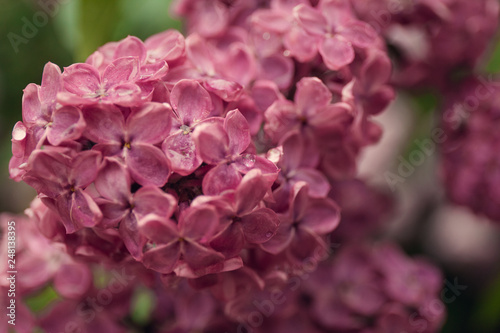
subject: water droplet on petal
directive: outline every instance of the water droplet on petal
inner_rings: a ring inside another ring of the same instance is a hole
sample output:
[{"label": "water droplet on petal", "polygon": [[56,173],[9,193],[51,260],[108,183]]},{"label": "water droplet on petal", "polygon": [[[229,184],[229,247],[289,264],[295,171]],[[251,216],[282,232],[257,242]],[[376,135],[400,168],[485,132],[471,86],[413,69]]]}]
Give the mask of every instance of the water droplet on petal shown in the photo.
[{"label": "water droplet on petal", "polygon": [[291,53],[289,50],[285,50],[283,53],[284,56],[286,57],[290,56],[290,52]]},{"label": "water droplet on petal", "polygon": [[270,34],[269,32],[265,32],[264,34],[263,32],[262,38],[265,40],[269,40],[270,38]]},{"label": "water droplet on petal", "polygon": [[246,154],[242,156],[243,162],[243,163],[246,167],[251,168],[255,165],[255,155],[251,154]]},{"label": "water droplet on petal", "polygon": [[265,238],[269,238],[273,235],[272,232],[267,232],[265,236],[267,237]]}]

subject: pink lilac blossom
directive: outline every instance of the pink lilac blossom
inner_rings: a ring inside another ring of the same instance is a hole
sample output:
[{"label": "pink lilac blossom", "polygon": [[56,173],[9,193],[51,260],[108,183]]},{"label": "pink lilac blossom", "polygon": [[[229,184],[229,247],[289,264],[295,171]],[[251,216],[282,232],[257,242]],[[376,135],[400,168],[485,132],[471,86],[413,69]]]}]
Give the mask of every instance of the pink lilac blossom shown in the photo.
[{"label": "pink lilac blossom", "polygon": [[360,19],[370,23],[374,28],[384,36],[387,42],[395,51],[395,70],[393,81],[398,85],[410,88],[420,88],[426,86],[442,88],[454,78],[454,74],[464,70],[469,72],[474,68],[485,51],[497,28],[500,8],[497,1],[493,0],[470,1],[464,0],[442,1],[410,1],[395,3],[388,0],[381,0],[368,2],[361,0],[351,0],[354,10]]},{"label": "pink lilac blossom", "polygon": [[[117,332],[152,327],[163,332],[178,333],[191,331],[212,332],[240,327],[256,302],[265,302],[271,291],[287,288],[309,259],[322,262],[328,258],[339,223],[377,223],[384,211],[384,200],[361,185],[353,184],[355,195],[371,201],[376,208],[364,207],[345,198],[356,171],[356,159],[365,146],[375,143],[383,132],[370,118],[381,112],[395,96],[389,82],[391,64],[379,37],[370,26],[354,17],[348,1],[197,1],[185,0],[176,2],[176,12],[186,17],[189,34],[186,38],[172,29],[143,40],[131,36],[102,46],[83,63],[73,64],[62,71],[51,62],[45,66],[41,85],[29,84],[23,95],[23,121],[15,124],[12,141],[11,178],[27,183],[38,191],[25,223],[33,229],[33,244],[42,243],[46,253],[28,254],[26,261],[50,262],[53,251],[61,258],[57,271],[26,277],[33,290],[51,282],[62,299],[35,318],[36,324],[47,331],[66,330],[66,319],[85,332]],[[364,248],[359,250],[367,267],[357,268],[348,254],[340,254],[335,267],[321,269],[317,279],[335,279],[328,293],[309,288],[285,292],[290,302],[279,309],[255,332],[326,332],[342,314],[349,313],[345,320],[374,315],[378,326],[395,330],[390,318],[403,318],[410,309],[417,308],[436,292],[436,272],[427,266],[416,264],[389,247],[385,255],[391,258],[391,266]],[[103,291],[88,277],[100,267],[106,270],[130,270],[135,278],[114,294],[107,306],[86,320],[77,313],[96,310],[88,301]],[[142,288],[153,292],[151,319],[145,324],[134,322],[129,313],[136,294]],[[370,302],[364,306],[356,293],[346,302],[330,301],[347,275],[363,290],[370,290]],[[426,277],[405,296],[403,286],[415,276]],[[370,280],[375,274],[392,273],[377,283]],[[367,215],[355,215],[358,208]],[[324,312],[333,307],[335,314]]]},{"label": "pink lilac blossom", "polygon": [[[500,221],[500,216],[497,181],[500,175],[497,150],[498,134],[496,127],[498,120],[499,101],[497,96],[499,83],[495,80],[489,82],[483,79],[469,78],[456,90],[448,94],[442,117],[442,124],[446,140],[441,145],[442,158],[441,169],[441,174],[448,198],[454,203],[469,207],[472,211],[486,216],[495,221]],[[468,103],[474,96],[473,101],[478,100],[477,104],[472,105]],[[476,94],[483,94],[484,98],[475,99]]]}]

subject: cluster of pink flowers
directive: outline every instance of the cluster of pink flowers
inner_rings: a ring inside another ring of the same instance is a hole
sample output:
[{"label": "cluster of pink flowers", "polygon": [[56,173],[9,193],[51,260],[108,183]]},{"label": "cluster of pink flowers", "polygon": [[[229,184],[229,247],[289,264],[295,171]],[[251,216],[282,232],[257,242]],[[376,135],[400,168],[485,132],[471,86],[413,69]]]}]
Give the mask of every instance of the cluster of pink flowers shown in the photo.
[{"label": "cluster of pink flowers", "polygon": [[408,88],[445,87],[456,77],[471,72],[480,59],[496,31],[498,24],[500,7],[497,0],[480,0],[476,1],[460,0],[428,0],[418,1],[414,0],[406,1],[380,0],[373,1],[351,0],[356,13],[359,17],[372,25],[374,29],[382,34],[394,52],[393,56],[395,63],[394,84]]},{"label": "cluster of pink flowers", "polygon": [[442,145],[442,157],[441,173],[448,196],[455,203],[469,207],[475,212],[488,217],[494,221],[500,221],[500,200],[497,182],[500,178],[500,174],[498,150],[498,132],[496,127],[499,122],[500,104],[498,97],[500,83],[496,80],[490,81],[484,78],[469,78],[456,91],[450,92],[447,97],[445,110],[442,116],[442,125],[447,138]]},{"label": "cluster of pink flowers", "polygon": [[[41,85],[29,84],[23,92],[22,120],[13,127],[10,176],[33,187],[39,193],[25,217],[15,217],[20,225],[19,266],[26,267],[21,295],[25,300],[43,286],[52,285],[61,298],[41,313],[27,315],[26,332],[36,325],[50,332],[68,331],[69,324],[86,332],[126,332],[128,327],[167,333],[199,332],[438,332],[446,312],[437,298],[443,281],[439,272],[429,264],[407,258],[393,245],[372,248],[368,239],[392,210],[392,198],[357,178],[357,159],[364,148],[379,141],[383,130],[371,118],[381,113],[396,96],[391,81],[391,63],[383,39],[349,0],[193,1],[177,1],[173,10],[187,21],[188,37],[170,29],[142,41],[134,36],[102,46],[84,62],[61,69],[51,62],[44,67]],[[154,291],[151,311],[145,323],[130,316],[140,288]],[[448,8],[443,4],[432,8],[430,2],[421,2],[433,15]],[[97,283],[92,274],[115,281],[104,286]],[[441,66],[431,55],[415,66],[429,62]],[[429,302],[440,305],[440,311],[429,312]],[[412,324],[425,321],[426,331]],[[478,126],[493,126],[479,121]],[[434,71],[426,67],[422,74]]]}]

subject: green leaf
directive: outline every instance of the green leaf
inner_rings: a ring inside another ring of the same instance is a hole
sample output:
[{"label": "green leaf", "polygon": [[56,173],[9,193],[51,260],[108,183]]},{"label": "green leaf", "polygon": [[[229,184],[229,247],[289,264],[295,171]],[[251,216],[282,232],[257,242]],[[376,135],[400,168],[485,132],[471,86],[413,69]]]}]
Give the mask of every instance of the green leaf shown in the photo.
[{"label": "green leaf", "polygon": [[475,326],[482,329],[493,332],[495,328],[500,328],[500,276],[498,276],[496,280],[488,287],[480,300],[479,305],[473,317],[474,325]]},{"label": "green leaf", "polygon": [[122,15],[120,8],[120,0],[79,0],[78,17],[78,24],[81,35],[76,51],[76,61],[83,61],[99,47],[111,40],[116,26],[120,20]]},{"label": "green leaf", "polygon": [[155,306],[156,300],[154,293],[150,290],[146,288],[138,288],[135,292],[135,294],[133,298],[131,308],[132,306],[131,312],[132,320],[136,323],[140,325],[144,325],[148,323],[151,316],[152,310]]},{"label": "green leaf", "polygon": [[491,57],[485,68],[485,70],[489,73],[496,73],[500,72],[500,41],[497,37],[496,42],[496,44],[491,55]]},{"label": "green leaf", "polygon": [[41,311],[47,307],[50,304],[55,301],[61,299],[51,285],[47,287],[43,289],[35,295],[30,297],[26,299],[26,304],[30,310],[36,313]]}]

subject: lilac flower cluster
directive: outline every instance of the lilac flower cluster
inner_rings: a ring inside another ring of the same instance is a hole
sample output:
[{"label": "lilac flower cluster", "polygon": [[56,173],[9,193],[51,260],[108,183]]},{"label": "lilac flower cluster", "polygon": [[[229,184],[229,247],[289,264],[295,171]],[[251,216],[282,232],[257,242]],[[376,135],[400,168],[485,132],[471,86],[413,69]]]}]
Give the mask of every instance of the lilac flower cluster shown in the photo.
[{"label": "lilac flower cluster", "polygon": [[378,32],[382,33],[387,42],[393,48],[395,64],[394,82],[398,85],[408,88],[419,88],[430,86],[442,89],[451,82],[453,77],[472,70],[476,65],[485,51],[497,28],[500,8],[498,2],[494,0],[469,1],[465,0],[447,0],[403,1],[381,0],[368,2],[361,0],[351,0],[355,11],[359,17],[372,25]]},{"label": "lilac flower cluster", "polygon": [[[36,286],[51,284],[64,299],[34,321],[48,331],[63,331],[65,323],[59,318],[68,318],[85,332],[122,332],[138,285],[154,291],[156,303],[148,323],[161,332],[216,332],[236,328],[248,321],[255,300],[264,301],[274,289],[285,290],[307,262],[324,260],[331,255],[331,238],[363,243],[368,233],[385,217],[391,206],[389,198],[356,179],[356,161],[364,147],[376,143],[383,131],[371,118],[382,112],[395,96],[390,84],[391,64],[382,40],[370,25],[356,18],[349,1],[192,1],[177,1],[175,11],[186,18],[189,34],[186,38],[172,29],[143,40],[131,36],[102,46],[85,61],[63,69],[49,62],[44,68],[41,85],[29,84],[23,94],[23,120],[14,125],[10,177],[31,185],[38,193],[25,222],[33,232],[25,238],[48,245],[43,262],[57,262]],[[360,332],[400,329],[386,318],[397,316],[402,320],[420,307],[439,290],[439,273],[403,257],[396,249],[382,250],[378,259],[361,248],[363,267],[358,288],[373,291],[379,301],[376,308],[355,304],[356,292],[339,303],[335,299],[346,277],[358,274],[358,255],[341,254],[325,279],[334,277],[327,291],[294,288],[288,296],[296,301],[275,311],[279,321],[265,321],[252,327],[257,332],[277,332],[287,330],[302,332],[354,329]],[[103,292],[89,276],[101,264],[108,270],[128,269],[139,282],[126,284],[92,319],[79,315],[96,309],[87,300]],[[432,276],[421,281],[412,299],[403,287],[407,274]],[[383,256],[394,256],[397,268],[383,266]],[[313,303],[310,311],[299,311],[302,297]],[[327,320],[349,314],[344,324]],[[296,327],[289,326],[291,316],[304,321]],[[433,319],[432,333],[438,330],[441,316]],[[41,261],[40,254],[27,251],[26,257]],[[345,214],[337,237],[341,208]],[[367,281],[375,274],[380,282]],[[350,195],[363,199],[351,201]]]},{"label": "lilac flower cluster", "polygon": [[468,79],[455,91],[448,93],[446,105],[442,118],[442,125],[448,139],[442,143],[442,156],[441,173],[448,197],[457,204],[467,206],[475,212],[488,217],[494,221],[500,221],[499,200],[497,183],[500,173],[498,166],[497,132],[496,127],[498,121],[500,104],[498,99],[499,83],[495,80],[490,82],[478,79]]}]

